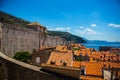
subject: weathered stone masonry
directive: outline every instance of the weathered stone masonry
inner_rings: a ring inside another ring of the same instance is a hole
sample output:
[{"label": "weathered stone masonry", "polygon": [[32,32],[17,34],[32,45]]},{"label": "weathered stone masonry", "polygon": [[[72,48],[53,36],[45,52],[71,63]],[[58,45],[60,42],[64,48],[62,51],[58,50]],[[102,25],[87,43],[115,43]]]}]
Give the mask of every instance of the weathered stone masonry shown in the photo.
[{"label": "weathered stone masonry", "polygon": [[[39,37],[38,33],[39,35],[38,31],[37,31],[33,29],[23,27],[19,26],[15,26],[7,24],[4,24],[0,23],[0,29],[2,37],[1,39],[1,43],[0,48],[1,46],[1,52],[2,52],[11,57],[15,54],[15,52],[21,51],[22,50],[26,50],[31,52],[35,49],[38,50],[39,48]],[[58,45],[65,44],[63,39],[60,37],[55,37],[48,35],[47,35],[44,46],[54,46]],[[43,38],[42,36],[41,43],[43,42]]]},{"label": "weathered stone masonry", "polygon": [[[41,67],[39,67],[32,65],[21,62],[13,59],[7,56],[13,56],[15,52],[22,50],[26,50],[31,51],[34,49],[38,49],[38,33],[35,31],[31,29],[17,27],[17,28],[14,26],[6,25],[2,25],[0,22],[0,39],[1,43],[0,46],[0,50],[5,53],[6,54],[4,54],[0,52],[0,80],[76,80],[76,79],[69,77],[61,75],[57,75],[41,71]],[[63,43],[63,41],[59,39],[60,40],[55,40],[57,39],[53,37],[48,36],[48,42],[47,40],[45,46],[55,46],[57,43],[57,45]],[[50,45],[50,42],[52,42],[52,39],[53,41],[53,45],[52,43]],[[50,40],[49,38],[50,37]],[[58,42],[55,42],[56,41]]]},{"label": "weathered stone masonry", "polygon": [[27,64],[23,62],[18,61],[7,56],[0,52],[0,80],[79,80],[77,79],[71,78],[66,76],[54,74],[48,73],[41,70],[41,67],[38,67],[33,65]]}]

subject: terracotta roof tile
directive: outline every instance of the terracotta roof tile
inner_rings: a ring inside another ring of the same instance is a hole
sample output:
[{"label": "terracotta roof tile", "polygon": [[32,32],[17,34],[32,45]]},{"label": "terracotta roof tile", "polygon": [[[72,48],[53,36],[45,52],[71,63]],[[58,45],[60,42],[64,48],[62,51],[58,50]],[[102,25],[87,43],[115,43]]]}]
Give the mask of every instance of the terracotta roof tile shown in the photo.
[{"label": "terracotta roof tile", "polygon": [[67,46],[58,46],[57,45],[56,50],[63,52],[67,52],[68,51]]},{"label": "terracotta roof tile", "polygon": [[90,63],[92,62],[90,62],[86,64],[86,75],[93,75],[98,76],[102,76],[102,69],[103,65],[101,63],[95,62]]},{"label": "terracotta roof tile", "polygon": [[52,62],[50,61],[55,61],[55,65],[63,65],[64,62],[68,63],[67,64],[67,66],[72,66],[73,58],[73,57],[72,53],[68,52],[68,53],[54,52],[52,52],[48,60],[47,64],[50,64]]},{"label": "terracotta roof tile", "polygon": [[83,80],[104,80],[104,79],[100,77],[90,76],[80,76],[80,79]]},{"label": "terracotta roof tile", "polygon": [[[110,68],[108,67],[112,68],[112,67],[116,68],[120,68],[120,63],[112,62],[86,62],[74,61],[73,63],[73,67],[76,67],[80,68],[80,66],[84,66],[86,67],[86,75],[91,75],[98,76],[102,76],[102,69],[104,66],[105,64],[105,68]],[[120,76],[120,71],[119,74]],[[84,64],[85,65],[83,65],[83,64]]]}]

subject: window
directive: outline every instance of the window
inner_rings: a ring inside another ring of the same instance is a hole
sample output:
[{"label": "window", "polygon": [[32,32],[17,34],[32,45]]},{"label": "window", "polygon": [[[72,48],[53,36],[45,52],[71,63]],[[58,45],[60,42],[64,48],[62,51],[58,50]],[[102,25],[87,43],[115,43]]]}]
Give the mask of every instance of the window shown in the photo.
[{"label": "window", "polygon": [[80,56],[82,56],[82,53],[80,53]]},{"label": "window", "polygon": [[85,75],[85,70],[81,70],[81,75]]},{"label": "window", "polygon": [[36,51],[36,49],[33,49],[33,53],[37,52]]},{"label": "window", "polygon": [[103,67],[106,68],[106,65],[104,63]]},{"label": "window", "polygon": [[110,59],[107,60],[110,61]]},{"label": "window", "polygon": [[86,53],[85,56],[88,56],[88,53]]},{"label": "window", "polygon": [[36,57],[36,63],[40,63],[40,57]]},{"label": "window", "polygon": [[66,66],[68,64],[65,62],[63,62],[63,66]]},{"label": "window", "polygon": [[50,64],[55,65],[55,61],[54,60],[50,62]]},{"label": "window", "polygon": [[86,75],[86,67],[85,66],[81,66],[81,69],[80,74],[82,75]]},{"label": "window", "polygon": [[73,60],[76,60],[76,55],[74,55]]},{"label": "window", "polygon": [[63,63],[64,61],[65,60],[60,60],[60,63]]}]

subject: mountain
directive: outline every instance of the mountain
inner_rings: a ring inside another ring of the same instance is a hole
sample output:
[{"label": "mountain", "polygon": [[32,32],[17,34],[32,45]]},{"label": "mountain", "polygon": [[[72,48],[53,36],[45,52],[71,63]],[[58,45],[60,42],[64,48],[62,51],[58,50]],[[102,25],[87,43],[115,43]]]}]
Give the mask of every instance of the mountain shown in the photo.
[{"label": "mountain", "polygon": [[118,44],[116,43],[120,44],[120,42],[110,42],[102,40],[87,40],[86,39],[87,43],[96,44],[105,44],[107,43]]},{"label": "mountain", "polygon": [[96,44],[107,43],[107,41],[99,40],[87,40],[88,43],[92,43]]},{"label": "mountain", "polygon": [[[2,11],[0,11],[0,21],[4,23],[15,25],[20,25],[18,26],[26,27],[27,24],[30,23],[30,22],[22,19],[14,16],[10,14],[6,13]],[[85,41],[82,37],[77,36],[67,32],[53,31],[48,31],[48,35],[49,34],[53,36],[59,36],[67,40],[68,41],[75,41],[77,43],[86,43],[86,39]]]},{"label": "mountain", "polygon": [[30,24],[30,22],[22,19],[14,16],[10,14],[6,13],[2,11],[0,11],[0,21],[4,23],[12,24],[13,25],[26,26],[29,22]]},{"label": "mountain", "polygon": [[68,41],[75,41],[77,43],[86,43],[86,42],[83,38],[72,34],[68,32],[55,31],[48,31],[49,34],[53,36],[60,36]]}]

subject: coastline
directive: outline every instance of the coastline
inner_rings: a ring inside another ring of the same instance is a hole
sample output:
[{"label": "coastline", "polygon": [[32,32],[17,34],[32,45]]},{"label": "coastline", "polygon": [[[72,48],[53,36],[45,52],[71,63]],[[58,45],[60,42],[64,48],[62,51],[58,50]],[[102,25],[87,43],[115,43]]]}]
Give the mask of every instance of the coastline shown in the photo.
[{"label": "coastline", "polygon": [[108,46],[118,48],[120,48],[120,43],[85,43],[81,44],[88,48],[93,48],[97,50],[99,50],[99,47],[102,46]]}]

